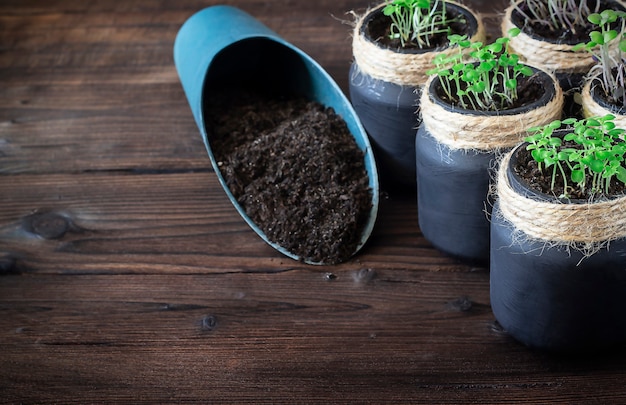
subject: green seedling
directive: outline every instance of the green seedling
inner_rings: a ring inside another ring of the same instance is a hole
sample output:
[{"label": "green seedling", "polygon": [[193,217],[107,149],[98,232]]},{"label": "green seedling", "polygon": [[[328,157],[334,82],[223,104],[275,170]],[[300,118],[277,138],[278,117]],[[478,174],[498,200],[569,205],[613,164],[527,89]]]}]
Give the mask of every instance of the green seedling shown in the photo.
[{"label": "green seedling", "polygon": [[589,5],[587,0],[525,0],[526,7],[522,9],[516,0],[512,0],[516,11],[522,16],[527,24],[532,25],[537,25],[545,27],[551,31],[558,32],[568,31],[575,34],[586,26],[588,16],[593,13],[599,11],[600,1],[596,1],[593,10]]},{"label": "green seedling", "polygon": [[448,35],[451,31],[450,24],[457,22],[466,22],[461,16],[452,18],[448,18],[445,0],[394,0],[383,8],[383,13],[391,19],[390,34],[390,39],[399,39],[402,47],[410,46],[415,46],[422,49],[431,47],[431,40],[435,35],[442,34]]},{"label": "green seedling", "polygon": [[[557,176],[559,172],[564,192],[559,198],[570,198],[570,194],[577,189],[580,194],[592,196],[603,193],[608,196],[610,183],[614,178],[626,185],[626,143],[621,139],[626,130],[616,127],[614,120],[615,116],[609,114],[602,117],[594,117],[582,119],[570,118],[562,120],[556,120],[544,126],[529,128],[529,134],[525,139],[528,144],[527,149],[538,164],[541,171],[551,170],[551,191],[555,190]],[[555,130],[566,129],[564,136],[555,136]]]},{"label": "green seedling", "polygon": [[[600,13],[594,13],[588,16],[588,20],[599,28],[590,33],[590,41],[576,45],[573,49],[577,51],[583,49],[589,51],[597,62],[590,72],[590,76],[598,75],[605,95],[611,102],[626,108],[626,95],[625,91],[626,71],[626,12],[611,10],[605,10]],[[613,46],[617,40],[617,47]]]},{"label": "green seedling", "polygon": [[[533,70],[528,66],[521,63],[518,55],[510,53],[508,49],[509,37],[503,37],[488,45],[478,42],[472,42],[465,36],[453,34],[448,37],[451,47],[455,46],[458,51],[450,55],[440,54],[434,58],[433,63],[436,67],[427,71],[429,75],[437,74],[443,89],[449,99],[455,101],[461,108],[488,111],[500,111],[511,107],[518,98],[518,79],[523,76],[533,76]],[[519,35],[520,29],[512,29],[509,35]]]}]

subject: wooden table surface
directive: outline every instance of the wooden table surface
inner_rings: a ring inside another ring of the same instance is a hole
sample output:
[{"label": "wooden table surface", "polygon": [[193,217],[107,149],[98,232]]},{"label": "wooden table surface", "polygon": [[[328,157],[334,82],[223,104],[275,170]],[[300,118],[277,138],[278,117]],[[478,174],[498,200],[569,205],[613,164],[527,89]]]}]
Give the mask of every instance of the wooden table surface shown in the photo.
[{"label": "wooden table surface", "polygon": [[[172,59],[173,40],[181,24],[192,14],[214,2],[189,0],[165,1],[134,0],[70,1],[3,0],[0,5],[0,395],[1,403],[282,403],[626,403],[626,350],[592,356],[557,356],[536,352],[517,343],[498,326],[490,309],[488,269],[464,264],[441,254],[425,240],[418,229],[414,194],[383,190],[379,219],[369,244],[357,257],[342,265],[322,267],[300,264],[278,254],[246,226],[218,184],[180,84]],[[227,2],[245,10],[318,61],[346,92],[351,55],[349,10],[361,12],[371,3],[353,0],[277,1],[235,0]],[[483,11],[492,38],[507,0],[475,1],[466,2]]]}]

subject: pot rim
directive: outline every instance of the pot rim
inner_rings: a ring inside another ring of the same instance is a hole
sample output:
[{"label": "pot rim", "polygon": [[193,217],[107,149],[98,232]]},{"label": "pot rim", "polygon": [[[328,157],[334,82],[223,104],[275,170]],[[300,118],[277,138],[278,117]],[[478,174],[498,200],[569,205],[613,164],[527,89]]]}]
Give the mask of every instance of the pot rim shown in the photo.
[{"label": "pot rim", "polygon": [[609,111],[610,113],[618,115],[622,115],[626,114],[626,107],[620,107],[608,101],[602,94],[602,87],[601,83],[600,74],[595,76],[588,80],[588,86],[589,90],[592,100],[596,103],[601,107]]}]

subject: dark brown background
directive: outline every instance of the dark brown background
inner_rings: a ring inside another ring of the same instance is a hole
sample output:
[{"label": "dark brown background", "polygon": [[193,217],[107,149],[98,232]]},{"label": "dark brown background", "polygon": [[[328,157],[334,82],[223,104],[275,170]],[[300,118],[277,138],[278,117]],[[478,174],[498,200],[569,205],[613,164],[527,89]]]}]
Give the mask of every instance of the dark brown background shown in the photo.
[{"label": "dark brown background", "polygon": [[[438,253],[422,236],[417,225],[414,194],[384,194],[378,224],[367,248],[350,262],[334,267],[309,267],[280,256],[247,227],[218,185],[171,60],[173,43],[178,28],[190,15],[214,2],[126,0],[74,1],[5,0],[0,3],[0,373],[0,402],[15,403],[319,402],[388,403],[626,403],[626,352],[620,351],[588,358],[557,357],[532,351],[516,343],[497,326],[489,306],[488,269],[465,265]],[[351,0],[277,1],[242,0],[227,2],[247,11],[321,63],[346,92],[350,59],[350,10],[362,11],[371,3]],[[467,2],[484,12],[489,31],[497,33],[499,16],[507,0]]]}]

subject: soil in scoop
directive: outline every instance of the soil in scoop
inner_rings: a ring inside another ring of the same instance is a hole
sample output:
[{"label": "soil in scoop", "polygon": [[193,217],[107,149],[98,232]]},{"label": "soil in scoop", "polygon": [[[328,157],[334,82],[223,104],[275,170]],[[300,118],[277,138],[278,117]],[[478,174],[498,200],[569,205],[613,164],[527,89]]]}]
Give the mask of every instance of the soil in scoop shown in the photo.
[{"label": "soil in scoop", "polygon": [[206,125],[210,143],[221,173],[234,196],[250,218],[254,221],[270,240],[306,261],[330,264],[343,262],[355,252],[371,209],[371,191],[363,153],[356,144],[343,119],[331,109],[305,99],[237,92],[213,93],[205,107]]}]

